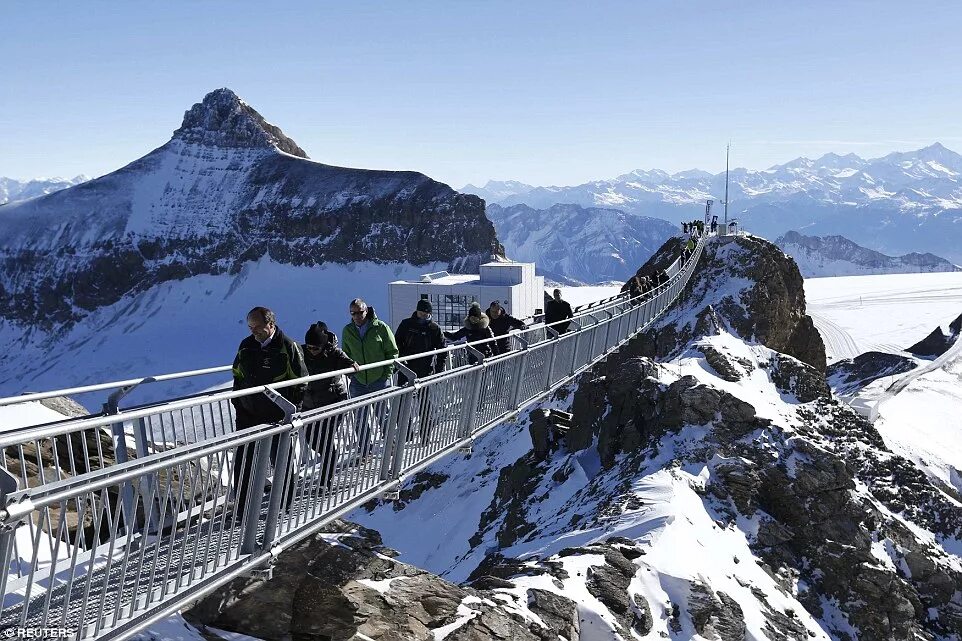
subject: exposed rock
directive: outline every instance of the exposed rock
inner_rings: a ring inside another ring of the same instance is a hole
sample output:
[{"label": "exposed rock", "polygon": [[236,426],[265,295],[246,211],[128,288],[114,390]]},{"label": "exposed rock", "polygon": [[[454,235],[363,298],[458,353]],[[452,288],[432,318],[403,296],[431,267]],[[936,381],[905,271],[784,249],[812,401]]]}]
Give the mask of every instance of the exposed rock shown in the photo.
[{"label": "exposed rock", "polygon": [[58,396],[44,399],[40,401],[42,405],[63,415],[71,418],[88,416],[89,412],[84,407],[69,396]]},{"label": "exposed rock", "polygon": [[543,628],[536,626],[531,629],[537,635],[544,641],[557,641],[559,634],[571,641],[579,639],[579,621],[576,608],[571,600],[548,591],[537,589],[528,589],[528,606],[531,611],[540,617],[547,627]]},{"label": "exposed rock", "polygon": [[852,359],[846,359],[835,362],[827,368],[826,377],[829,384],[836,393],[843,395],[855,394],[872,382],[880,378],[906,373],[916,367],[915,361],[904,356],[879,352],[871,351],[862,354]]},{"label": "exposed rock", "polygon": [[719,376],[721,379],[731,382],[736,382],[742,379],[742,371],[723,354],[718,350],[709,345],[699,345],[699,350],[704,354],[706,361]]},{"label": "exposed rock", "polygon": [[925,339],[907,348],[907,351],[919,356],[930,357],[938,357],[944,353],[955,343],[959,336],[962,329],[962,315],[960,315],[949,324],[947,335],[940,327],[936,327]]},{"label": "exposed rock", "polygon": [[769,372],[772,381],[781,392],[794,395],[801,403],[809,402],[819,398],[828,398],[831,392],[823,374],[811,366],[791,357],[776,353],[775,357],[769,362]]},{"label": "exposed rock", "polygon": [[[710,315],[729,330],[747,340],[757,341],[776,351],[792,356],[824,373],[826,364],[824,345],[810,317],[806,316],[803,280],[794,261],[771,243],[760,238],[747,236],[710,240],[701,256],[691,280],[680,296],[676,306],[656,322],[654,327],[633,340],[629,348],[635,354],[654,357],[664,357],[676,352],[708,327],[704,322],[693,327],[690,320]],[[636,274],[647,275],[670,264],[680,252],[680,239],[674,238],[665,243]]]},{"label": "exposed rock", "polygon": [[736,601],[723,592],[714,592],[706,585],[699,583],[693,583],[690,588],[688,602],[689,612],[696,630],[702,637],[724,641],[744,641],[746,630],[742,609]]},{"label": "exposed rock", "polygon": [[[462,641],[478,641],[490,639],[540,641],[571,633],[576,605],[561,595],[536,594],[529,597],[545,615],[543,629],[498,606],[499,601],[479,588],[462,588],[412,566],[405,565],[379,553],[381,542],[378,533],[340,522],[334,527],[343,533],[333,545],[318,535],[293,546],[278,556],[272,579],[237,578],[192,608],[185,616],[197,626],[207,625],[254,636],[270,641],[345,641],[364,637],[384,641],[427,641],[435,638],[433,630],[463,619],[463,606],[473,611],[447,638]],[[497,587],[514,587],[510,582]]]}]

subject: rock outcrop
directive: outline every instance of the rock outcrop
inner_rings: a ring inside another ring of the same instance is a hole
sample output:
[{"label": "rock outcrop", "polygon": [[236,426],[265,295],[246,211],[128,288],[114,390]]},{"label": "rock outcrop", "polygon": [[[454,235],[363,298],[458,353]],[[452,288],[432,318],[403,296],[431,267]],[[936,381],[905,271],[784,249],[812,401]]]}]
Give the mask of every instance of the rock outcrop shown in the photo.
[{"label": "rock outcrop", "polygon": [[[636,354],[660,358],[675,354],[691,340],[703,334],[719,322],[729,331],[748,341],[756,341],[774,350],[794,357],[821,372],[825,372],[826,362],[823,342],[806,310],[802,276],[794,262],[773,244],[757,237],[710,238],[691,280],[674,307],[655,323],[654,327],[633,342]],[[647,276],[670,265],[681,252],[681,238],[672,238],[637,272],[637,276]],[[630,281],[622,289],[629,289]]]},{"label": "rock outcrop", "polygon": [[962,315],[960,315],[949,324],[947,334],[941,327],[937,327],[924,339],[906,349],[909,352],[918,356],[935,358],[945,353],[957,341],[962,330]]},{"label": "rock outcrop", "polygon": [[[328,532],[303,540],[279,556],[271,579],[236,579],[196,605],[184,615],[194,625],[244,633],[269,641],[342,641],[366,639],[381,641],[430,641],[443,632],[450,641],[556,641],[560,635],[569,641],[578,640],[576,604],[560,594],[517,588],[511,581],[494,579],[462,588],[427,572],[395,560],[396,553],[382,545],[379,533],[344,522],[335,522]],[[527,617],[518,612],[528,611],[536,615]]]}]

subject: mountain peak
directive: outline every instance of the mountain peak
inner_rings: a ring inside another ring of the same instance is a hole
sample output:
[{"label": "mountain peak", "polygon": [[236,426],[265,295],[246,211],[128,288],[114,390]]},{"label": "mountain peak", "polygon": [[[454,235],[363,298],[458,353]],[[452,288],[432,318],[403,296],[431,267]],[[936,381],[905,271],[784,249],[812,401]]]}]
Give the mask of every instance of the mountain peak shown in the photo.
[{"label": "mountain peak", "polygon": [[225,147],[240,147],[270,149],[276,149],[295,156],[307,158],[307,154],[291,139],[284,134],[281,129],[269,123],[255,110],[228,88],[221,88],[208,93],[201,102],[194,104],[185,114],[182,126],[174,132],[174,138],[193,143]]}]

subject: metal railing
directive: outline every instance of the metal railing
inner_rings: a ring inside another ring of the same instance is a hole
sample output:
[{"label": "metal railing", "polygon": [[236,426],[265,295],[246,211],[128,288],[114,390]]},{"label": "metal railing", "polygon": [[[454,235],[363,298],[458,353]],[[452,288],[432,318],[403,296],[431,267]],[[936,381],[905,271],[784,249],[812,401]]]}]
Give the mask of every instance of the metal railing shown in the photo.
[{"label": "metal railing", "polygon": [[[392,362],[412,383],[303,413],[278,394],[282,387],[354,372],[346,370],[246,390],[214,393],[121,410],[114,406],[112,415],[74,419],[0,434],[0,558],[6,571],[0,575],[0,628],[67,628],[74,639],[125,638],[240,575],[268,566],[279,552],[371,498],[396,491],[404,479],[454,451],[469,447],[473,439],[566,383],[652,323],[677,298],[689,280],[704,245],[703,237],[686,263],[667,282],[646,295],[632,298],[625,295],[572,318],[569,330],[560,334],[551,327],[537,327],[510,333],[518,348],[488,359],[477,350],[477,343],[436,350],[451,353],[455,367],[419,380],[401,358]],[[231,400],[251,394],[265,394],[286,413],[279,423],[235,429]]]}]

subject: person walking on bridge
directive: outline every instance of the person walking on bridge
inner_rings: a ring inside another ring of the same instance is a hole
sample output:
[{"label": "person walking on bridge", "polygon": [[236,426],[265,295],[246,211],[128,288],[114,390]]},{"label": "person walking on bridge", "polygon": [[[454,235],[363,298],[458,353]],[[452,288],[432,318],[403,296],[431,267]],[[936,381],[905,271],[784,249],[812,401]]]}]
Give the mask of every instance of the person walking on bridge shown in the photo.
[{"label": "person walking on bridge", "polygon": [[[404,357],[445,348],[441,328],[432,319],[433,306],[427,299],[420,299],[417,304],[416,309],[409,318],[403,319],[399,325],[395,336],[400,355]],[[416,373],[417,377],[426,377],[444,370],[447,355],[444,353],[422,358],[405,361],[405,365]],[[399,385],[407,384],[407,379],[399,374]]]},{"label": "person walking on bridge", "polygon": [[[444,332],[445,338],[451,341],[466,339],[468,344],[495,337],[490,327],[490,318],[482,311],[479,302],[472,302],[462,328],[455,332]],[[484,343],[470,345],[479,352],[486,358],[494,356],[499,353],[496,341],[489,341]],[[472,365],[478,361],[473,355],[469,357],[469,361]]]},{"label": "person walking on bridge", "polygon": [[[300,346],[278,328],[274,312],[266,307],[255,307],[247,314],[247,323],[251,334],[240,343],[232,368],[234,391],[278,383],[307,376],[308,372]],[[285,411],[262,393],[234,397],[231,401],[235,409],[235,430],[240,431],[254,426],[275,423],[285,418]],[[235,513],[235,518],[241,514],[247,504],[255,460],[255,441],[238,447],[234,457],[233,478],[235,495]],[[279,394],[296,406],[300,405],[306,385],[300,384],[278,389]],[[270,444],[270,457],[273,465],[282,436],[274,436]],[[254,488],[255,504],[254,509],[258,510],[263,488]],[[282,475],[275,469],[275,483],[280,484]],[[289,487],[285,503],[293,496],[293,488]]]},{"label": "person walking on bridge", "polygon": [[[445,345],[441,329],[432,318],[433,307],[428,299],[420,299],[411,317],[402,320],[395,335],[401,357],[443,349]],[[427,443],[436,421],[434,414],[435,408],[430,400],[431,389],[423,388],[417,392],[417,403],[411,417],[406,438],[411,441],[415,430],[413,425],[417,424],[422,443]],[[447,352],[409,360],[404,364],[412,370],[418,378],[426,377],[444,370],[447,359]],[[398,373],[399,385],[404,385],[410,383],[404,373]]]},{"label": "person walking on bridge", "polygon": [[[377,317],[374,308],[358,297],[350,302],[349,309],[351,320],[342,330],[342,338],[343,350],[350,358],[361,366],[394,359],[398,357],[399,351],[393,334],[389,326]],[[359,371],[352,376],[349,388],[351,399],[387,389],[391,386],[391,379],[394,369],[392,363],[380,367]],[[356,427],[361,455],[365,456],[371,453],[373,433],[378,427],[373,419],[367,420],[370,413],[361,410]]]},{"label": "person walking on bridge", "polygon": [[570,322],[558,322],[573,318],[573,313],[570,304],[562,299],[561,293],[560,289],[553,289],[553,298],[547,302],[545,312],[545,324],[551,327],[560,334],[565,333],[570,326]]},{"label": "person walking on bridge", "polygon": [[[320,321],[311,325],[305,334],[304,353],[305,363],[311,376],[350,368],[358,369],[358,365],[339,348],[336,335],[328,330],[326,323]],[[306,421],[305,435],[308,446],[320,457],[320,479],[323,486],[329,486],[337,458],[336,437],[343,422],[344,414],[338,414],[319,421]],[[309,382],[302,401],[302,411],[306,412],[344,401],[349,398],[343,375]]]},{"label": "person walking on bridge", "polygon": [[509,340],[507,337],[508,332],[513,329],[525,329],[527,326],[523,321],[512,316],[505,311],[501,306],[498,300],[491,302],[486,312],[490,320],[490,327],[494,335],[499,337],[504,336],[496,342],[498,353],[503,354],[509,351]]}]

